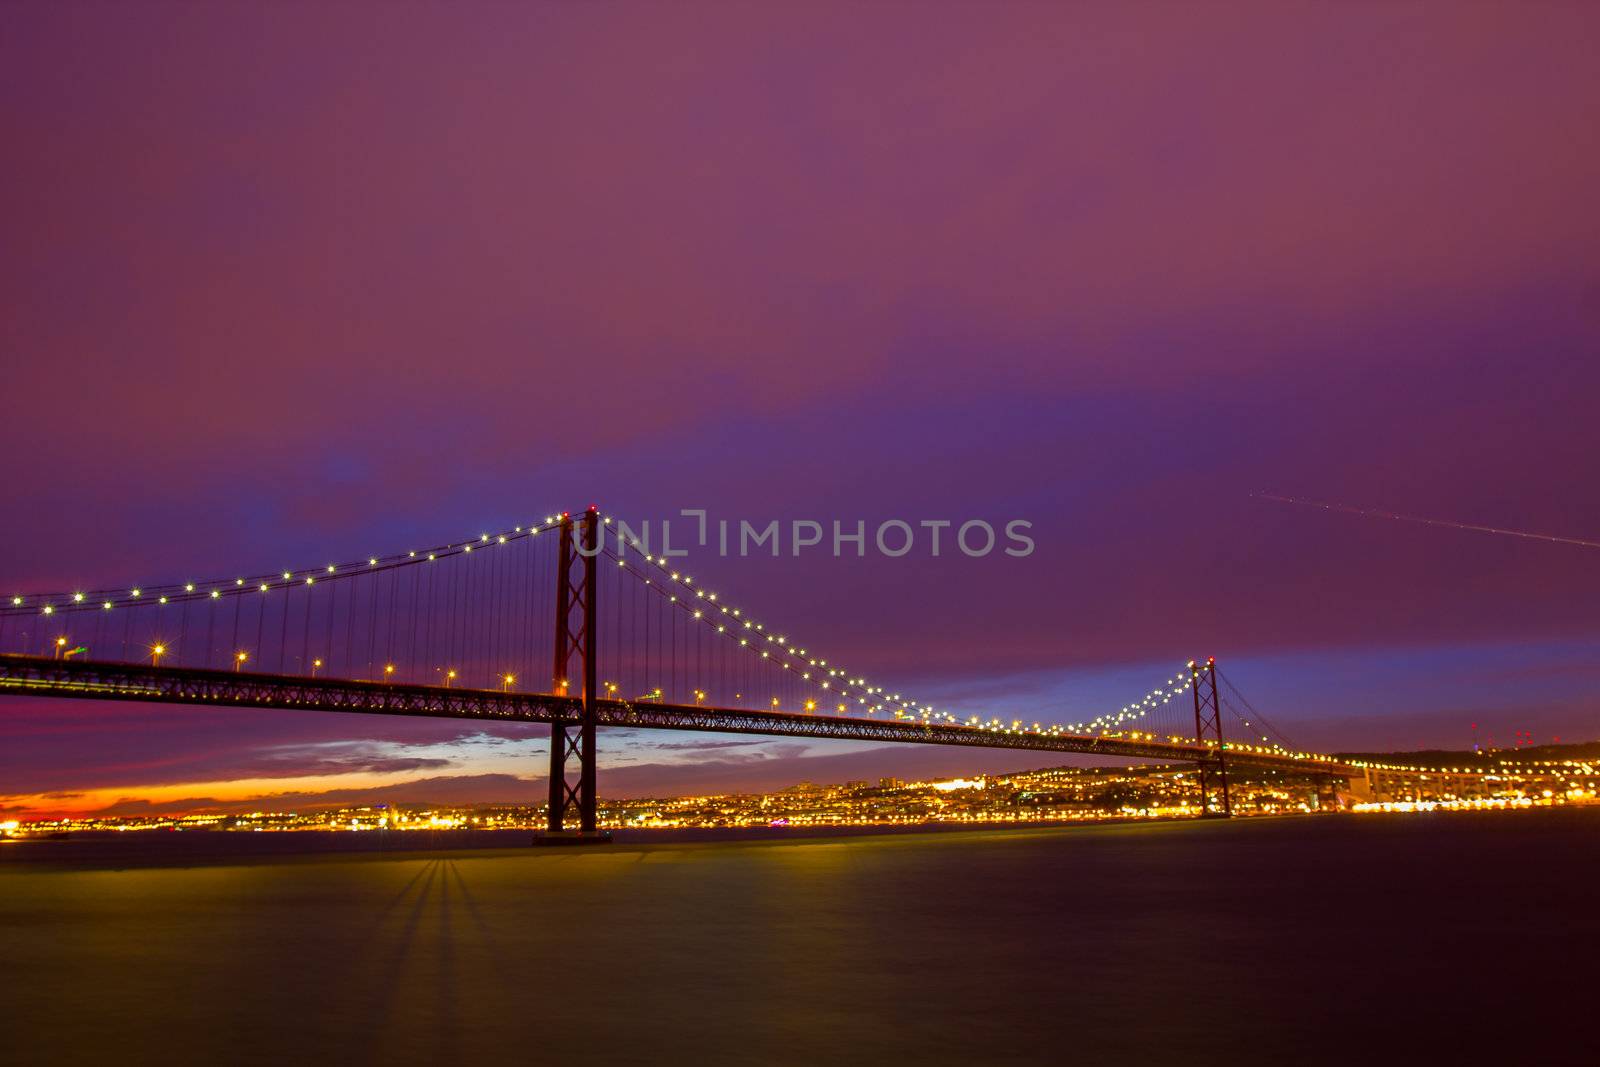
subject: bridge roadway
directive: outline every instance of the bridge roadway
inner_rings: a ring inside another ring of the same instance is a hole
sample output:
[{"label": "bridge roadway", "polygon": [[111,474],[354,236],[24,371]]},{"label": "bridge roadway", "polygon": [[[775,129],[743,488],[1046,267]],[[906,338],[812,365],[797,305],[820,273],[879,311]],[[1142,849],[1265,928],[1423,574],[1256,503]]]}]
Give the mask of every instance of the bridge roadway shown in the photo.
[{"label": "bridge roadway", "polygon": [[[407,684],[92,661],[70,661],[0,654],[0,695],[136,701],[172,704],[414,716],[537,723],[577,720],[582,706],[578,696]],[[601,700],[596,703],[597,725],[604,726],[981,747],[1193,762],[1214,760],[1215,748],[1190,742],[986,729],[963,725],[627,701]],[[1332,778],[1362,777],[1362,769],[1326,759],[1304,759],[1229,747],[1228,764]]]}]

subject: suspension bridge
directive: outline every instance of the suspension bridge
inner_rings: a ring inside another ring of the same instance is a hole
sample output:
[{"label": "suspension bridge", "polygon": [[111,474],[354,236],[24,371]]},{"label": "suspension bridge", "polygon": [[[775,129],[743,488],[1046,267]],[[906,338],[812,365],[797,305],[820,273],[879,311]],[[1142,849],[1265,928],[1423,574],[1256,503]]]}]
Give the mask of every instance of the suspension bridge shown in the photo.
[{"label": "suspension bridge", "polygon": [[597,731],[617,727],[964,746],[1188,762],[1198,767],[1202,814],[1229,815],[1228,770],[1239,767],[1295,773],[1329,784],[1362,778],[1364,768],[1267,739],[1268,724],[1220,674],[1213,659],[1191,661],[1138,700],[1088,721],[1060,724],[958,715],[884,686],[756,618],[683,573],[625,526],[592,507],[579,515],[561,513],[513,530],[407,552],[260,574],[108,589],[10,595],[0,607],[0,694],[538,723],[550,726],[547,827],[551,840],[597,839]]}]

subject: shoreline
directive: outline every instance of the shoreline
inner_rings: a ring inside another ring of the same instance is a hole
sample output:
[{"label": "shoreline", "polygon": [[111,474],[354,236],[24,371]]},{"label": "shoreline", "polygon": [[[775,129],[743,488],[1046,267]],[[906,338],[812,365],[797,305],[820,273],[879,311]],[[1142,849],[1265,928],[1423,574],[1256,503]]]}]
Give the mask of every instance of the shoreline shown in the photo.
[{"label": "shoreline", "polygon": [[[0,842],[0,875],[29,873],[204,868],[390,861],[492,859],[572,856],[568,850],[543,850],[531,846],[532,830],[478,830],[398,831],[387,837],[376,831],[305,830],[255,833],[220,831],[182,833],[91,831],[65,839],[13,839]],[[929,824],[876,826],[697,828],[619,831],[611,844],[581,851],[583,855],[877,842],[980,844],[1044,836],[1081,837],[1143,833],[1222,832],[1308,819],[1306,815],[1274,814],[1220,819],[1176,818],[1137,818],[978,825]],[[1431,822],[1451,816],[1544,821],[1558,810],[1581,813],[1588,805],[1558,805],[1528,809],[1458,809],[1429,811],[1317,812],[1316,825],[1382,822]]]}]

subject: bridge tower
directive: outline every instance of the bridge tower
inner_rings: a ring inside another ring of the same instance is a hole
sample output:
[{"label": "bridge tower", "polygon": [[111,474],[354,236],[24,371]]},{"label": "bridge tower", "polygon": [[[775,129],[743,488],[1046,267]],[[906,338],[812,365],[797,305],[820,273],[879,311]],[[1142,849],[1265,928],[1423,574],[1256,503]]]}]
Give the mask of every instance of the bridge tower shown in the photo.
[{"label": "bridge tower", "polygon": [[[552,678],[553,692],[569,696],[576,685],[581,699],[578,719],[560,718],[552,721],[546,835],[535,840],[551,842],[606,841],[610,835],[597,832],[596,750],[597,646],[597,558],[602,546],[598,510],[591,506],[578,523],[564,513],[559,527]],[[567,819],[574,813],[578,819],[577,835],[567,832]],[[568,777],[571,763],[576,763],[576,783]]]},{"label": "bridge tower", "polygon": [[1223,722],[1214,657],[1209,657],[1203,666],[1192,660],[1189,664],[1194,705],[1196,742],[1204,744],[1209,740],[1215,743],[1215,756],[1197,762],[1201,799],[1201,817],[1230,817],[1231,811],[1223,733]]}]

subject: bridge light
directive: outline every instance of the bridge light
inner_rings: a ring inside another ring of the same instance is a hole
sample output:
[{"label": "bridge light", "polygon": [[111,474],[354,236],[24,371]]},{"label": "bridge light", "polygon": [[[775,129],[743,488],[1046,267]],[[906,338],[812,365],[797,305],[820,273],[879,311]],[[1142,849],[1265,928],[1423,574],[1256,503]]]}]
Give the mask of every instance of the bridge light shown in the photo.
[{"label": "bridge light", "polygon": [[377,565],[378,561],[376,558],[369,558],[369,565],[373,565],[373,566]]},{"label": "bridge light", "polygon": [[142,591],[138,588],[134,588],[130,591],[130,595],[135,598],[140,597]]},{"label": "bridge light", "polygon": [[319,658],[313,660],[312,667],[312,677],[316,677],[316,671],[323,666],[323,660]]},{"label": "bridge light", "polygon": [[43,607],[43,614],[48,615],[53,614],[54,608],[48,604]]},{"label": "bridge light", "polygon": [[185,585],[185,591],[190,593],[194,592],[196,588],[194,584],[190,583]]},{"label": "bridge light", "polygon": [[269,586],[267,583],[263,583],[259,586],[259,590],[264,593],[269,591]]},{"label": "bridge light", "polygon": [[23,602],[23,598],[19,596],[14,596],[12,599],[12,606],[21,606]]},{"label": "bridge light", "polygon": [[515,682],[515,675],[508,673],[502,677],[503,685],[503,692],[509,690],[509,686]]},{"label": "bridge light", "polygon": [[162,595],[158,600],[158,604],[164,604],[168,603],[168,597]]},{"label": "bridge light", "polygon": [[315,578],[311,576],[307,576],[305,580],[305,584],[309,586],[315,584]]},{"label": "bridge light", "polygon": [[74,602],[82,602],[86,596],[82,592],[74,593],[73,598]]},{"label": "bridge light", "polygon": [[151,661],[153,666],[158,666],[159,657],[166,653],[165,645],[157,644],[151,647],[151,651],[152,657]]},{"label": "bridge light", "polygon": [[210,594],[210,597],[214,599],[220,598],[220,591],[213,589]]},{"label": "bridge light", "polygon": [[244,582],[243,578],[236,578],[236,586],[243,586]]},{"label": "bridge light", "polygon": [[386,676],[392,676],[396,669],[394,664],[385,664],[384,671]]},{"label": "bridge light", "polygon": [[327,573],[334,573],[336,569],[335,565],[330,564],[326,568]]},{"label": "bridge light", "polygon": [[113,607],[113,603],[109,600],[104,602],[102,606],[104,610],[109,610]]},{"label": "bridge light", "polygon": [[236,671],[245,663],[248,658],[248,653],[244,651],[238,651],[235,656],[235,669]]}]

